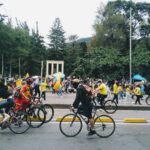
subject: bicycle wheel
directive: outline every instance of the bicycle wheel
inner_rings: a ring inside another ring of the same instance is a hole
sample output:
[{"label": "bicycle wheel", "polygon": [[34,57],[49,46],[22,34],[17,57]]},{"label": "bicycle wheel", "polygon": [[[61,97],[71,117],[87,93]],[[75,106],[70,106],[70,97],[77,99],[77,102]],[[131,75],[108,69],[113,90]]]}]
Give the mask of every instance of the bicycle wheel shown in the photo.
[{"label": "bicycle wheel", "polygon": [[38,107],[33,107],[29,109],[28,112],[28,116],[31,120],[31,124],[30,122],[32,128],[38,128],[44,124],[45,120],[46,117],[44,112],[42,108]]},{"label": "bicycle wheel", "polygon": [[101,116],[97,116],[94,121],[95,123],[95,129],[96,133],[99,137],[106,138],[110,136],[114,133],[116,126],[114,121],[113,118],[109,117],[111,116],[105,115],[99,115]]},{"label": "bicycle wheel", "polygon": [[76,116],[75,118],[75,114],[68,114],[64,116],[61,120],[59,126],[59,128],[62,134],[68,137],[73,137],[77,135],[81,132],[82,126],[82,122],[79,116]]},{"label": "bicycle wheel", "polygon": [[150,105],[150,96],[148,96],[145,101],[147,105]]},{"label": "bicycle wheel", "polygon": [[45,122],[43,123],[47,123],[51,121],[54,116],[54,111],[53,107],[49,104],[45,104],[40,107],[43,109],[43,110],[46,116]]},{"label": "bicycle wheel", "polygon": [[17,134],[21,134],[26,132],[30,127],[30,125],[31,121],[29,117],[28,118],[26,114],[15,114],[15,115],[10,117],[9,122],[9,128],[13,133]]},{"label": "bicycle wheel", "polygon": [[111,100],[108,100],[104,102],[104,110],[105,112],[110,114],[115,113],[118,108],[117,103]]}]

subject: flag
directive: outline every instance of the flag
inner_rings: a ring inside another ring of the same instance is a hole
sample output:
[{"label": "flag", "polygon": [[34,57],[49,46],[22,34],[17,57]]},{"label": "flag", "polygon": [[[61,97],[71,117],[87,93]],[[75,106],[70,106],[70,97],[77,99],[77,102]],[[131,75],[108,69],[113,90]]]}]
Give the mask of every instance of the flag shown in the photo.
[{"label": "flag", "polygon": [[25,79],[26,78],[30,77],[29,76],[29,73],[26,73]]}]

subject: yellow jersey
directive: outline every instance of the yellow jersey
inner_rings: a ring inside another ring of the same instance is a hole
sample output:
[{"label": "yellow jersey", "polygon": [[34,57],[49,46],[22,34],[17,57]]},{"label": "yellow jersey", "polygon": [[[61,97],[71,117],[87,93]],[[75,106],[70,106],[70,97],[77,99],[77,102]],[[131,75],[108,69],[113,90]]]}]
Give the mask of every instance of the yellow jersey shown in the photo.
[{"label": "yellow jersey", "polygon": [[44,82],[42,83],[41,84],[41,90],[42,92],[46,91],[47,85],[48,84]]},{"label": "yellow jersey", "polygon": [[114,94],[118,94],[119,90],[118,91],[118,86],[119,85],[115,84],[113,86],[113,92]]},{"label": "yellow jersey", "polygon": [[141,95],[142,94],[141,91],[140,87],[136,87],[134,91],[135,95]]},{"label": "yellow jersey", "polygon": [[100,94],[105,95],[107,95],[107,88],[105,84],[103,83],[99,85],[98,89],[100,90]]}]

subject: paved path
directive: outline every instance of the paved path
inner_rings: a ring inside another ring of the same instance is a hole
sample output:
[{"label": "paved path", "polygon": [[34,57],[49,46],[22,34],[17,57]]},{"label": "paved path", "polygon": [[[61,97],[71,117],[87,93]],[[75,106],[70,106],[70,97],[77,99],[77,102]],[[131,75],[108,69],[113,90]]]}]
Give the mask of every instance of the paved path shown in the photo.
[{"label": "paved path", "polygon": [[[129,108],[129,107],[132,109],[128,110],[119,110],[114,114],[110,115],[116,120],[121,120],[122,122],[124,118],[143,118],[149,121],[150,119],[150,111],[143,111],[142,108],[144,109],[147,108],[150,110],[150,106],[147,106],[144,101],[142,101],[142,105],[136,105],[132,102],[135,102],[133,101],[128,102],[130,101],[123,100],[125,101],[119,101],[121,102],[117,105],[120,107]],[[47,93],[47,101],[46,99],[45,103],[48,103],[54,106],[55,112],[54,120],[55,118],[61,117],[68,113],[70,113],[69,107],[73,102],[75,98],[75,94],[65,94],[62,96],[58,96],[55,94]],[[101,115],[102,113],[104,114],[105,112],[101,110],[100,113]],[[57,107],[59,106],[66,106],[64,107]]]},{"label": "paved path", "polygon": [[[64,94],[61,96],[56,95],[58,94],[45,93],[47,94],[47,98],[46,102],[50,104],[60,104],[64,105],[68,104],[68,105],[72,104],[75,98],[75,94]],[[119,100],[119,102],[118,106],[138,106],[145,107],[145,106],[150,107],[150,106],[148,106],[145,102],[145,100],[143,100],[141,101],[142,105],[136,104],[138,105],[135,105],[135,100],[133,99],[128,99],[130,100],[122,99],[124,100]]]}]

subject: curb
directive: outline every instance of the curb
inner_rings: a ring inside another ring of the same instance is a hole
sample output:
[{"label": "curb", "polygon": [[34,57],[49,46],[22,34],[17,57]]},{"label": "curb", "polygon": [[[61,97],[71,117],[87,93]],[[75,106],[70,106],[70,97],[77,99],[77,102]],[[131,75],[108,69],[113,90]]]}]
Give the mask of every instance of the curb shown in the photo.
[{"label": "curb", "polygon": [[[102,122],[103,121],[104,122],[112,122],[112,120],[108,118],[104,117],[100,120],[102,121],[97,121],[95,122]],[[65,118],[63,122],[71,122],[72,120],[72,118],[68,118],[70,117],[66,118]],[[58,117],[56,120],[56,122],[60,122],[62,118],[63,117]],[[75,122],[79,122],[79,119],[77,118],[76,117]]]},{"label": "curb", "polygon": [[148,123],[148,120],[144,118],[124,118],[123,121],[125,123]]},{"label": "curb", "polygon": [[[131,105],[126,106],[120,105],[119,107],[118,105],[118,110],[137,110],[150,111],[150,106],[129,106]],[[69,109],[71,104],[49,104],[55,109]]]},{"label": "curb", "polygon": [[[123,118],[121,121],[121,122],[126,123],[148,123],[148,120],[145,118]],[[111,120],[107,118],[103,118],[102,121],[105,122],[113,122]],[[68,122],[72,121],[72,118],[68,118],[70,117],[66,118],[65,117],[64,122]],[[62,118],[63,117],[57,117],[55,121],[56,122],[60,122]],[[80,120],[77,119],[74,121],[78,122]]]},{"label": "curb", "polygon": [[[123,123],[148,123],[149,122],[148,119],[144,118],[124,118],[121,120],[119,120]],[[52,121],[56,122],[60,122],[60,121],[62,118],[63,117],[58,117]],[[107,118],[103,118],[102,121],[105,122],[113,122],[111,120]],[[64,122],[68,122],[72,121],[72,118],[69,118],[69,117],[65,119]],[[37,122],[38,120],[34,118],[33,118],[30,120]],[[80,120],[76,119],[74,120],[77,122]],[[0,116],[0,121],[1,123],[2,119]]]}]

